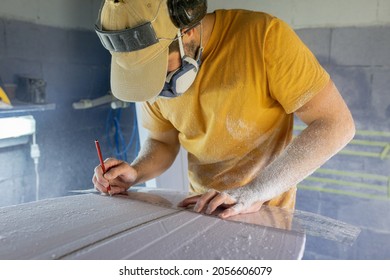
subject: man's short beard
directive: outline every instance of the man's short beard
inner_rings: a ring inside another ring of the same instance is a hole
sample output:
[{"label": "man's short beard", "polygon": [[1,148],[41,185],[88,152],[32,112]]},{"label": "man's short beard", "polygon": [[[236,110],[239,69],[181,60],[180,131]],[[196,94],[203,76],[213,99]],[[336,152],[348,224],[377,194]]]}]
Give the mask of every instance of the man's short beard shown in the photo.
[{"label": "man's short beard", "polygon": [[[184,46],[185,55],[186,55],[192,58],[196,59],[196,55],[197,51],[199,48],[194,40],[192,40],[187,44],[183,44]],[[179,44],[178,40],[176,40],[170,44],[169,49],[169,53],[180,52]]]},{"label": "man's short beard", "polygon": [[193,39],[189,44],[184,44],[185,54],[190,57],[196,59],[196,54],[199,47],[195,42]]}]

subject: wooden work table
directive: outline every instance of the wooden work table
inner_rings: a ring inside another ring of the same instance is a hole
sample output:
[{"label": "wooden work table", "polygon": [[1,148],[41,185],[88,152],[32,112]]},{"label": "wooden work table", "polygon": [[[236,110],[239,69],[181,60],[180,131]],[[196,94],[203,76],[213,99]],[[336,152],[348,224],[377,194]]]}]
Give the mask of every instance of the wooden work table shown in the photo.
[{"label": "wooden work table", "polygon": [[19,205],[0,208],[0,259],[16,260],[41,259],[87,259],[91,260],[102,259],[176,259],[180,260],[193,259],[300,259],[304,255],[305,233],[289,229],[289,216],[281,214],[280,210],[274,211],[264,208],[259,213],[240,215],[228,220],[223,220],[217,217],[197,213],[175,206],[186,194],[160,190],[149,190],[140,188],[125,195],[111,197],[90,193],[44,200]]}]

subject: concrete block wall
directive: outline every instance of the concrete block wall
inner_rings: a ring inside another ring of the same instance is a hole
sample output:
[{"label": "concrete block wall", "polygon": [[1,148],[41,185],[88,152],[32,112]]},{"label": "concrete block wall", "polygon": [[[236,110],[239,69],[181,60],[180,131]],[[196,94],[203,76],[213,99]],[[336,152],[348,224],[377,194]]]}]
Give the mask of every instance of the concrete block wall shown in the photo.
[{"label": "concrete block wall", "polygon": [[327,1],[317,0],[230,0],[208,0],[209,12],[218,9],[229,9],[236,8],[263,11],[274,15],[284,20],[295,28],[332,27],[382,25],[386,25],[390,23],[390,1],[386,0],[329,0]]},{"label": "concrete block wall", "polygon": [[92,30],[101,1],[99,0],[65,0],[2,0],[0,4],[0,17],[10,19],[30,22],[41,25],[64,28]]},{"label": "concrete block wall", "polygon": [[[264,11],[275,15],[283,19],[295,28],[322,27],[361,26],[374,25],[390,24],[390,1],[386,0],[330,0],[328,1],[316,0],[230,0],[208,0],[209,11],[221,9],[239,8]],[[0,17],[12,19],[17,19],[38,24],[64,28],[78,28],[92,30],[102,0],[27,0],[2,0],[0,4]]]},{"label": "concrete block wall", "polygon": [[390,26],[370,27],[315,28],[297,30],[297,33],[305,43],[309,46],[326,69],[328,70],[337,86],[351,109],[357,123],[358,129],[373,130],[390,130],[390,88],[388,87],[390,80],[389,72],[390,70],[390,54],[388,47],[390,44]]},{"label": "concrete block wall", "polygon": [[[390,245],[388,241],[390,236],[390,221],[383,214],[389,211],[390,192],[388,188],[390,181],[390,159],[370,156],[352,156],[340,153],[328,161],[322,168],[344,172],[354,172],[356,177],[342,177],[334,175],[313,174],[318,178],[324,178],[332,180],[319,183],[311,180],[304,180],[301,185],[317,187],[318,191],[299,189],[297,199],[297,208],[337,219],[360,227],[361,232],[353,247],[343,244],[309,236],[306,245],[304,259],[390,259]],[[390,25],[329,28],[312,28],[298,29],[297,33],[301,38],[311,49],[330,74],[351,110],[359,131],[378,131],[377,136],[370,136],[366,133],[357,134],[355,139],[365,141],[390,143],[390,54],[388,46],[390,46]],[[378,148],[351,144],[347,149],[367,153],[374,151],[380,153],[386,147]],[[348,181],[343,185],[336,185],[334,180],[341,180]],[[369,178],[373,175],[383,176],[384,180]]]},{"label": "concrete block wall", "polygon": [[[0,18],[0,75],[5,83],[15,82],[16,75],[25,75],[43,79],[47,82],[46,93],[46,103],[55,104],[55,109],[31,113],[36,120],[37,140],[41,153],[39,160],[40,199],[68,195],[70,190],[92,188],[91,178],[94,166],[99,164],[94,144],[95,138],[100,140],[104,157],[114,156],[115,152],[113,145],[109,146],[106,136],[109,135],[112,142],[114,130],[112,121],[107,132],[106,125],[111,106],[107,105],[85,110],[73,110],[72,103],[84,99],[93,99],[107,94],[109,90],[109,77],[110,55],[101,45],[93,30],[60,28],[11,19]],[[35,200],[35,184],[36,180],[33,161],[30,157],[31,138],[28,144],[0,149],[0,206],[22,203]],[[133,130],[134,119],[134,105],[122,110],[120,121],[125,140],[128,141]],[[135,146],[131,146],[128,152],[129,159],[134,158]]]}]

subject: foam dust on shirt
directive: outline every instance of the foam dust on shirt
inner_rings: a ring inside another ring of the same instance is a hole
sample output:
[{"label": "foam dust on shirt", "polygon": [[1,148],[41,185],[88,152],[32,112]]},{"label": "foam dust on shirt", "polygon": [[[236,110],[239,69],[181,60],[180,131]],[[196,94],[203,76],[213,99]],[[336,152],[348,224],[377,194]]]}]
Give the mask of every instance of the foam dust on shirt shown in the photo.
[{"label": "foam dust on shirt", "polygon": [[241,141],[249,139],[253,134],[253,130],[252,127],[247,124],[247,123],[240,119],[233,119],[229,117],[227,117],[226,122],[226,128],[229,133],[233,139]]}]

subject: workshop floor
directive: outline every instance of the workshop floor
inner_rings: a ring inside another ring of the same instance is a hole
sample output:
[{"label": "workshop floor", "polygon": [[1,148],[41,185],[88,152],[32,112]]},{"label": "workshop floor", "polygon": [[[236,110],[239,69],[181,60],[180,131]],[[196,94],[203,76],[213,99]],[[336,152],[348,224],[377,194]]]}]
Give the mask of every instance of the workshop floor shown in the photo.
[{"label": "workshop floor", "polygon": [[390,200],[381,201],[369,199],[364,199],[342,195],[333,194],[299,189],[298,192],[296,209],[312,212],[335,219],[342,221],[360,228],[361,232],[354,244],[352,246],[308,235],[303,259],[310,260],[378,260],[390,260]]}]

